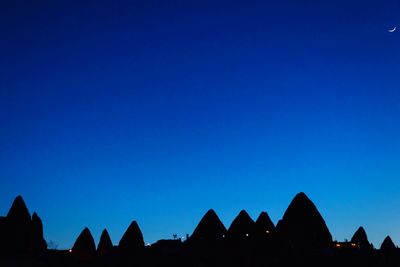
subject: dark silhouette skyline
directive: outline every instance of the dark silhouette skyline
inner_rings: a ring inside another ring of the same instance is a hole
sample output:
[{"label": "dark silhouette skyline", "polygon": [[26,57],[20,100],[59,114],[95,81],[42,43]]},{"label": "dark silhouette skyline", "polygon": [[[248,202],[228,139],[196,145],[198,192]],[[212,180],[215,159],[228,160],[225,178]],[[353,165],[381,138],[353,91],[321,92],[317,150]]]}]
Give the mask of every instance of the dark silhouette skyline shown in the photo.
[{"label": "dark silhouette skyline", "polygon": [[[218,0],[135,0],[131,1],[91,0],[80,1],[60,0],[53,1],[1,0],[0,8],[0,213],[7,213],[10,201],[20,193],[36,208],[44,223],[46,239],[56,242],[60,248],[70,248],[76,235],[87,225],[96,241],[106,227],[113,241],[118,243],[132,218],[140,223],[146,242],[189,234],[207,210],[213,208],[227,229],[241,210],[245,210],[254,221],[262,210],[267,210],[270,218],[276,225],[295,193],[304,191],[316,202],[327,220],[334,239],[350,238],[359,226],[357,220],[362,218],[370,241],[377,247],[389,231],[394,241],[400,243],[400,229],[395,222],[399,222],[400,102],[399,65],[400,59],[399,0],[277,1],[244,0],[240,1]],[[397,24],[397,31],[389,33]]]},{"label": "dark silhouette skyline", "polygon": [[[271,221],[266,211],[262,211],[255,222],[245,210],[241,210],[227,229],[213,209],[208,210],[194,229],[192,234],[178,239],[189,243],[204,242],[217,242],[225,240],[236,241],[246,239],[251,239],[255,236],[264,238],[273,236],[276,231],[280,240],[290,244],[290,248],[301,249],[306,249],[318,247],[330,247],[335,242],[322,216],[312,201],[302,191],[295,196],[276,226]],[[4,237],[1,247],[8,247],[12,250],[31,251],[42,251],[48,247],[44,237],[42,220],[35,212],[31,215],[21,195],[17,196],[13,202],[6,217],[0,217],[0,231]],[[89,228],[85,227],[77,238],[71,249],[77,253],[87,254],[91,256],[109,254],[114,246],[106,228],[102,232],[97,247]],[[136,221],[132,221],[117,245],[123,251],[142,250],[145,246],[143,235],[139,225]],[[367,234],[364,228],[360,226],[350,239],[350,243],[357,244],[357,247],[363,250],[371,250],[375,247],[369,242]],[[386,236],[379,248],[385,250],[396,248],[390,236]]]},{"label": "dark silhouette skyline", "polygon": [[117,245],[113,245],[107,229],[103,230],[96,249],[96,243],[89,228],[85,227],[76,239],[71,249],[67,250],[47,249],[47,244],[43,237],[42,221],[35,212],[32,217],[22,197],[17,195],[6,217],[0,217],[0,263],[5,266],[144,266],[274,266],[278,267],[293,266],[353,266],[358,263],[362,266],[388,267],[400,265],[400,250],[387,235],[378,249],[371,244],[363,227],[359,227],[350,240],[339,241],[333,240],[324,220],[317,208],[303,191],[294,197],[276,227],[272,223],[266,211],[261,212],[257,220],[253,220],[245,210],[241,210],[227,230],[220,220],[214,210],[210,209],[203,217],[190,235],[183,239],[175,237],[169,240],[159,240],[151,244],[145,245],[143,235],[138,223],[133,220]]}]

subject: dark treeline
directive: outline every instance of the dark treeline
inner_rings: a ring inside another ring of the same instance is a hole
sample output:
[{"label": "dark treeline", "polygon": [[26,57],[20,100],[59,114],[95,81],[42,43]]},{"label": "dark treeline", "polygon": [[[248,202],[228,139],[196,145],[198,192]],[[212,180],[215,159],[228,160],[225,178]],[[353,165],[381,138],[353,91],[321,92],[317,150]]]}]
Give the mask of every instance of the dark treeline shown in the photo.
[{"label": "dark treeline", "polygon": [[47,249],[47,244],[43,237],[43,228],[41,220],[35,212],[31,217],[22,197],[18,196],[14,201],[7,215],[0,218],[0,266],[177,266],[325,266],[400,266],[400,249],[396,247],[389,236],[385,238],[378,250],[369,242],[365,231],[361,226],[349,241],[340,242],[332,240],[332,236],[323,218],[311,200],[303,193],[298,193],[285,212],[282,219],[275,226],[266,212],[262,212],[255,222],[243,209],[238,215],[227,230],[214,210],[209,210],[203,217],[191,235],[184,239],[160,240],[153,244],[146,246],[138,223],[133,220],[117,245],[113,245],[107,230],[103,231],[97,246],[89,229],[85,228],[80,234],[70,250]]}]

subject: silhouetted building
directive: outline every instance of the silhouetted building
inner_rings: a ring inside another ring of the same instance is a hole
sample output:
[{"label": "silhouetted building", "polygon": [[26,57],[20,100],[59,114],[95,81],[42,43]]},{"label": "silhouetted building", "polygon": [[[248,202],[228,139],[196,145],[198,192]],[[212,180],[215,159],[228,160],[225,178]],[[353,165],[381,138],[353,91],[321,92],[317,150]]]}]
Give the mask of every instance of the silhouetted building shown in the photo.
[{"label": "silhouetted building", "polygon": [[344,242],[339,242],[335,241],[334,243],[333,241],[333,247],[337,250],[356,250],[360,248],[358,244],[351,242],[346,241]]},{"label": "silhouetted building", "polygon": [[110,237],[107,230],[105,228],[102,232],[99,243],[98,242],[97,253],[99,256],[103,256],[109,254],[113,249],[113,245]]},{"label": "silhouetted building", "polygon": [[299,250],[314,249],[318,249],[330,247],[332,243],[332,237],[325,222],[313,202],[303,193],[299,193],[294,198],[285,212],[282,220],[279,221],[276,228],[278,234],[281,239],[288,244],[290,248]]},{"label": "silhouetted building", "polygon": [[238,240],[251,239],[249,238],[254,236],[253,235],[255,231],[255,223],[245,210],[242,210],[238,215],[233,221],[228,230],[227,235],[229,239],[234,240]]},{"label": "silhouetted building", "polygon": [[351,242],[357,244],[359,248],[363,250],[368,249],[373,249],[373,245],[368,241],[368,238],[366,232],[363,227],[359,227],[357,231],[356,231],[351,239]]},{"label": "silhouetted building", "polygon": [[77,259],[82,260],[88,260],[92,259],[95,255],[96,251],[95,243],[92,235],[90,231],[87,227],[85,227],[76,240],[72,248],[72,253]]},{"label": "silhouetted building", "polygon": [[214,210],[210,209],[202,218],[192,234],[189,239],[190,242],[203,241],[212,242],[224,239],[226,237],[227,231],[225,227],[217,215]]}]

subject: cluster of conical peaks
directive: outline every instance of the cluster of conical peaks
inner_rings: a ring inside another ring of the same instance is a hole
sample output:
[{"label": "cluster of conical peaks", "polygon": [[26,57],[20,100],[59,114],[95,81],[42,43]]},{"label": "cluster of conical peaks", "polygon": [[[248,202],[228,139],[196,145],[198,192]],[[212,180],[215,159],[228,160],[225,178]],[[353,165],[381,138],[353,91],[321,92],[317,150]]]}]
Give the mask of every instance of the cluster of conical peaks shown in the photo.
[{"label": "cluster of conical peaks", "polygon": [[[278,250],[283,251],[319,251],[349,249],[366,251],[373,250],[373,245],[369,242],[366,232],[363,227],[359,227],[350,241],[341,242],[333,241],[332,236],[323,218],[315,205],[303,192],[296,194],[281,219],[275,226],[267,212],[262,211],[255,222],[245,210],[240,211],[227,229],[212,208],[205,213],[191,235],[184,240],[160,240],[150,246],[158,249],[173,246],[185,246],[193,248],[219,246],[231,248],[235,245],[241,248],[258,246],[274,251]],[[6,217],[0,217],[0,233],[5,233],[1,242],[1,248],[7,251],[46,251],[46,243],[43,237],[43,227],[39,216],[35,213],[31,216],[22,197],[18,196],[14,201]],[[109,255],[117,251],[118,255],[129,255],[142,253],[145,248],[144,239],[138,223],[133,220],[117,245],[113,245],[112,240],[107,230],[103,230],[97,246],[90,230],[85,227],[76,240],[72,247],[68,252],[81,259],[90,259],[96,256]],[[388,235],[381,244],[381,251],[393,251],[398,249]]]}]

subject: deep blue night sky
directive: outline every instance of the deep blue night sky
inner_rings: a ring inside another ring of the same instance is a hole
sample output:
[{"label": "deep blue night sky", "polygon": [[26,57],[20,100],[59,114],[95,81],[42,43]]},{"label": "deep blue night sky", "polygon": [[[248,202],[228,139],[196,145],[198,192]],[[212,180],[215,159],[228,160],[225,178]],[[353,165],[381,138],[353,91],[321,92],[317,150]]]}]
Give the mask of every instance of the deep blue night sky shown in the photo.
[{"label": "deep blue night sky", "polygon": [[15,195],[22,194],[31,212],[37,211],[44,221],[45,238],[64,248],[70,247],[82,229],[88,225],[97,241],[103,227],[107,228],[115,245],[133,219],[138,221],[146,242],[191,233],[202,216],[210,208],[214,208],[227,227],[241,209],[246,209],[254,220],[263,209],[277,222],[296,193],[303,190],[313,200],[324,217],[335,239],[350,238],[360,224],[365,227],[371,241],[378,247],[387,233],[400,245],[400,49],[400,32],[388,33],[389,29],[400,23],[400,3],[396,1],[197,1],[135,1],[114,3],[102,1],[9,1],[0,3],[0,214],[5,216]]}]

